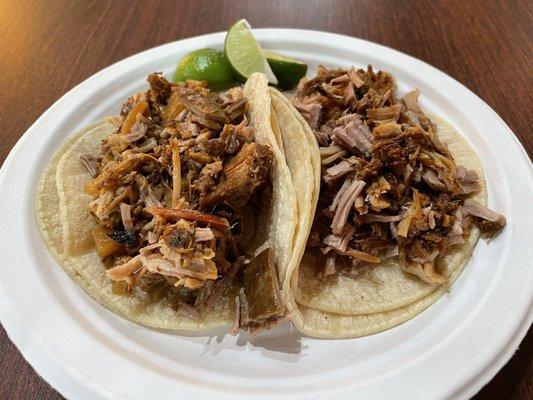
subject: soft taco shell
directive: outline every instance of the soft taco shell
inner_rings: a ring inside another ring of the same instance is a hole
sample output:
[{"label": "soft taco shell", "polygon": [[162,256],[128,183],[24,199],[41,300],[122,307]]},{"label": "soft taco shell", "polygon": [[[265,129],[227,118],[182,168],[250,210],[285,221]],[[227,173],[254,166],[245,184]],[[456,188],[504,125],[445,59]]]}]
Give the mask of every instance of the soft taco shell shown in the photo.
[{"label": "soft taco shell", "polygon": [[[313,258],[311,253],[304,254],[302,262],[291,271],[291,287],[286,292],[288,307],[292,314],[293,321],[298,329],[309,336],[338,338],[363,336],[381,331],[399,324],[417,315],[444,294],[460,273],[468,261],[479,237],[479,231],[474,228],[466,243],[456,247],[439,266],[439,270],[447,279],[446,283],[438,287],[426,284],[417,278],[402,271],[397,261],[392,261],[370,268],[357,279],[341,276],[337,276],[324,280],[317,279],[314,272]],[[474,198],[482,204],[486,204],[486,190],[483,172],[480,162],[474,151],[452,125],[435,115],[429,116],[437,127],[437,133],[440,140],[448,146],[458,164],[474,170],[478,173],[482,189]]]},{"label": "soft taco shell", "polygon": [[[70,247],[70,243],[85,243],[82,241],[70,241],[65,238],[65,231],[83,238],[86,233],[86,229],[90,229],[91,223],[79,224],[79,218],[71,218],[71,214],[62,212],[66,207],[83,214],[88,221],[93,220],[87,209],[83,209],[82,203],[88,205],[89,198],[83,193],[83,183],[92,178],[87,174],[84,181],[79,175],[79,171],[75,168],[70,176],[66,170],[67,166],[75,165],[74,160],[78,160],[80,152],[88,151],[115,130],[114,126],[107,123],[100,123],[95,126],[85,129],[66,141],[54,155],[42,174],[38,187],[36,208],[38,223],[45,242],[56,260],[76,283],[90,296],[109,309],[135,322],[155,328],[188,330],[218,326],[226,323],[231,316],[227,301],[214,311],[204,314],[198,322],[171,307],[165,300],[152,301],[147,294],[139,290],[132,296],[120,296],[113,293],[112,284],[105,275],[105,269],[95,250],[89,246],[85,247],[87,251],[84,254],[80,248]],[[71,178],[64,181],[57,180],[58,175],[64,179],[66,174]],[[82,186],[74,188],[72,187],[82,181]],[[68,222],[61,218],[66,215]],[[65,202],[66,197],[69,201]]]},{"label": "soft taco shell", "polygon": [[[393,259],[367,269],[359,278],[353,278],[340,275],[331,276],[321,280],[315,278],[314,258],[311,253],[307,253],[302,260],[298,274],[298,285],[294,288],[297,302],[308,307],[329,312],[352,315],[368,314],[392,310],[414,302],[428,295],[436,290],[436,286],[430,285],[424,282],[417,277],[402,270],[397,259]],[[431,118],[437,128],[437,134],[440,140],[449,147],[455,159],[457,164],[475,170],[480,178],[482,190],[473,197],[482,204],[486,204],[486,189],[481,164],[476,154],[466,141],[453,126],[437,116],[432,115]],[[465,244],[458,246],[438,265],[438,269],[446,279],[457,269],[463,266],[462,262],[466,254],[470,255],[479,237],[479,231],[473,231]]]},{"label": "soft taco shell", "polygon": [[394,327],[413,318],[437,301],[443,295],[447,293],[459,275],[470,257],[470,254],[465,254],[464,260],[460,261],[461,266],[453,271],[444,284],[438,287],[430,294],[415,302],[393,310],[371,314],[353,315],[336,314],[310,308],[295,303],[293,298],[291,303],[295,310],[292,314],[292,320],[299,331],[309,336],[319,338],[333,338],[337,339],[362,337],[380,332]]},{"label": "soft taco shell", "polygon": [[[264,234],[255,236],[253,241],[257,253],[270,246],[274,250],[279,280],[281,284],[287,275],[289,263],[294,249],[293,242],[295,238],[296,225],[298,221],[297,204],[297,197],[289,168],[285,160],[285,156],[281,149],[284,144],[281,140],[277,115],[272,116],[273,107],[268,85],[268,80],[263,73],[253,73],[247,81],[244,87],[244,93],[251,105],[250,116],[251,121],[256,130],[256,140],[260,143],[267,143],[271,144],[275,160],[272,171],[273,176],[272,199],[273,205],[269,215],[265,214],[257,221],[258,230]],[[273,130],[272,121],[276,121]]]},{"label": "soft taco shell", "polygon": [[[155,328],[175,330],[195,330],[223,325],[232,320],[233,314],[230,299],[225,298],[211,311],[201,313],[198,321],[173,307],[166,297],[156,299],[137,288],[130,297],[113,293],[111,280],[106,276],[104,266],[95,250],[90,237],[90,229],[95,225],[88,206],[92,198],[84,193],[84,184],[92,178],[79,161],[79,154],[87,152],[94,152],[99,149],[101,141],[114,131],[115,127],[107,123],[101,123],[76,135],[61,147],[43,172],[37,194],[37,216],[40,228],[47,245],[58,262],[69,274],[90,296],[109,309],[137,323]],[[248,85],[247,95],[253,106],[249,116],[255,128],[257,142],[270,145],[275,155],[271,177],[272,191],[270,204],[266,205],[256,228],[255,242],[258,249],[271,247],[275,250],[279,269],[285,273],[292,248],[286,244],[292,244],[297,217],[294,212],[296,197],[288,169],[270,126],[270,104],[260,112],[255,112],[256,106],[270,102],[266,80],[257,79]],[[255,99],[266,92],[268,99]],[[264,89],[255,86],[265,85]]]},{"label": "soft taco shell", "polygon": [[[270,88],[272,102],[279,124],[280,134],[285,151],[287,163],[291,173],[291,178],[297,194],[298,222],[294,240],[292,256],[287,270],[292,271],[298,267],[304,252],[307,239],[311,228],[312,218],[315,212],[319,194],[320,184],[320,157],[317,144],[314,135],[305,121],[284,95],[274,88]],[[288,273],[282,286],[286,297],[290,295],[290,287],[291,273]]]}]

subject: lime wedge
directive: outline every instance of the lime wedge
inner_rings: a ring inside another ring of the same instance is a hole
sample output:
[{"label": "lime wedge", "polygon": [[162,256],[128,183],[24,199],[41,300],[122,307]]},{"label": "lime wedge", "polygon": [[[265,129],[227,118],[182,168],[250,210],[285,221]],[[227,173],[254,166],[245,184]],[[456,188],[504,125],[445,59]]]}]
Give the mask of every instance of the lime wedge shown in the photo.
[{"label": "lime wedge", "polygon": [[267,61],[263,54],[260,46],[253,36],[249,24],[246,20],[242,19],[232,26],[228,31],[225,41],[225,53],[233,69],[242,80],[246,80],[252,73],[261,72],[267,76],[269,82],[276,85],[278,82]]},{"label": "lime wedge", "polygon": [[221,90],[232,85],[236,80],[233,70],[224,52],[215,49],[205,48],[194,51],[183,57],[178,64],[173,77],[173,82],[182,82],[189,79],[206,81],[209,87],[214,90]]},{"label": "lime wedge", "polygon": [[301,78],[305,76],[308,67],[307,64],[293,58],[289,57],[267,50],[262,50],[273,72],[277,78],[279,87],[286,90],[294,88],[299,82]]}]

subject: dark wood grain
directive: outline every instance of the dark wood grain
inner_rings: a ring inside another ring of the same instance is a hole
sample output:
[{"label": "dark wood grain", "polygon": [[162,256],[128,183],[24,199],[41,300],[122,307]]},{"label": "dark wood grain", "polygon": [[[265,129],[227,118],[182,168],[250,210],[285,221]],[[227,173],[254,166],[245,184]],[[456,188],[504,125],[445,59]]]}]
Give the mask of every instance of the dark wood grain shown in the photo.
[{"label": "dark wood grain", "polygon": [[[511,127],[531,156],[533,152],[532,119],[533,35],[533,3],[527,0],[387,1],[377,0],[355,1],[328,0],[216,1],[75,1],[3,0],[0,5],[0,163],[4,160],[11,148],[32,122],[65,92],[94,73],[112,63],[142,50],[170,41],[225,29],[239,18],[245,17],[256,27],[290,27],[330,31],[359,37],[389,46],[428,62],[459,80],[486,101]],[[61,399],[60,395],[39,378],[8,339],[4,330],[0,328],[0,399]],[[502,371],[476,396],[476,400],[497,399],[525,400],[533,398],[532,334],[530,330],[517,353]]]}]

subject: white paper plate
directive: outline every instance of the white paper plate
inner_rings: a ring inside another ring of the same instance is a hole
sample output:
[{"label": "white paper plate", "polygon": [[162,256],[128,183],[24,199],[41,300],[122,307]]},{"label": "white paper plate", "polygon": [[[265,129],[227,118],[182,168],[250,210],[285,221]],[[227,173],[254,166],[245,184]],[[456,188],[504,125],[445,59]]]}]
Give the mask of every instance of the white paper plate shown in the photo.
[{"label": "white paper plate", "polygon": [[184,336],[149,330],[119,318],[92,300],[72,282],[47,252],[36,226],[34,200],[38,176],[52,153],[67,136],[105,115],[118,113],[121,102],[130,94],[145,87],[148,72],[161,71],[170,74],[177,62],[186,52],[205,47],[222,48],[224,33],[218,33],[167,44],[138,54],[101,71],[66,94],[38,119],[16,145],[3,165],[0,177],[0,247],[2,258],[0,274],[0,318],[10,337],[37,372],[66,397],[74,399],[249,399],[253,398],[398,399],[466,398],[478,391],[509,359],[532,322],[533,261],[532,165],[519,142],[502,120],[478,97],[450,77],[423,62],[388,48],[361,40],[322,32],[279,29],[264,29],[254,31],[262,46],[307,61],[313,74],[317,65],[341,66],[374,64],[375,68],[388,70],[397,77],[401,93],[418,86],[421,90],[421,102],[425,108],[446,118],[462,132],[481,157],[489,189],[489,205],[507,216],[508,226],[498,238],[489,244],[480,241],[471,261],[451,291],[426,311],[399,327],[369,337],[353,340],[316,340],[302,337],[287,325],[249,341],[226,334],[227,330]]}]

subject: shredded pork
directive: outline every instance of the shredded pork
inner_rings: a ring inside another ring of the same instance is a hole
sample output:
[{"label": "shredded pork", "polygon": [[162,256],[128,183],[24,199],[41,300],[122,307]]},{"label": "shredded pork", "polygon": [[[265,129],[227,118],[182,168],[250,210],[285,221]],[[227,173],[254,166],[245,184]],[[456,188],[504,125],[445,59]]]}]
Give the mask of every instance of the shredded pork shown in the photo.
[{"label": "shredded pork", "polygon": [[402,98],[397,98],[395,82],[391,75],[383,71],[375,72],[370,65],[367,69],[327,69],[320,66],[315,77],[311,79],[303,78],[292,101],[315,133],[322,159],[322,184],[318,207],[307,247],[320,249],[316,264],[322,266],[318,276],[327,276],[337,272],[350,271],[380,262],[385,257],[398,256],[404,270],[431,284],[440,284],[445,281],[436,268],[436,262],[445,256],[453,245],[463,243],[470,232],[472,223],[478,225],[487,236],[492,236],[506,224],[505,217],[467,198],[480,190],[481,186],[476,172],[457,164],[446,146],[439,141],[433,124],[420,107],[418,89],[408,93]]},{"label": "shredded pork", "polygon": [[[203,82],[192,81],[176,84],[169,83],[162,75],[155,73],[148,77],[150,89],[129,98],[123,106],[119,117],[113,119],[117,131],[103,141],[101,155],[82,154],[80,160],[94,178],[84,188],[93,198],[89,207],[99,225],[93,232],[97,249],[108,269],[107,275],[125,296],[140,288],[153,296],[163,293],[177,309],[194,320],[200,320],[203,312],[214,308],[233,286],[249,286],[254,277],[241,271],[247,268],[246,255],[237,244],[235,236],[249,228],[242,217],[253,212],[260,198],[257,192],[268,184],[273,157],[270,147],[253,141],[254,131],[246,116],[248,104],[241,88],[234,88],[221,95],[209,91]],[[249,326],[238,318],[233,330],[240,328],[257,329],[257,322]],[[273,300],[278,307],[278,296],[258,297],[265,304]],[[271,318],[277,319],[281,314],[277,308]],[[253,304],[257,299],[248,295],[247,302]],[[237,308],[244,303],[237,301]],[[265,317],[269,324],[273,321]]]}]

